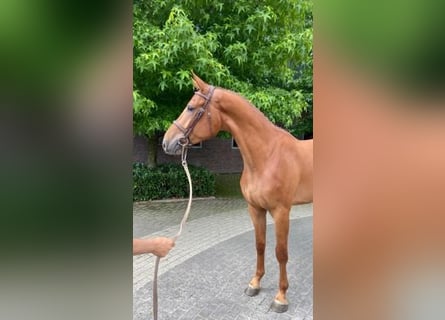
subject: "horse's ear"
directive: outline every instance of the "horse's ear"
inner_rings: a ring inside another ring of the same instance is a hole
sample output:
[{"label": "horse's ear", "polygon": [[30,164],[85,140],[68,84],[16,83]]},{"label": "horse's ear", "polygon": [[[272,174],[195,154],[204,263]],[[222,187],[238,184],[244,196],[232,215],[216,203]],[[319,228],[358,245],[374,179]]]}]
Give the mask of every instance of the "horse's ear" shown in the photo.
[{"label": "horse's ear", "polygon": [[192,80],[193,86],[195,90],[199,90],[200,89],[198,84],[194,77],[196,76],[192,71]]},{"label": "horse's ear", "polygon": [[200,90],[203,91],[204,91],[208,88],[208,84],[206,83],[201,79],[192,71],[191,70],[192,76],[192,81],[195,88]]}]

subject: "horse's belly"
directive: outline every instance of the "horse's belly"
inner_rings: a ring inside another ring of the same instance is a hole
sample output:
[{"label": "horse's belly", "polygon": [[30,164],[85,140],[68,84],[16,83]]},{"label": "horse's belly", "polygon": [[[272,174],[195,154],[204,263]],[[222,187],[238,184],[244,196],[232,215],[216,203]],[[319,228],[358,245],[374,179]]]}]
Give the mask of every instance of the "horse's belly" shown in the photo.
[{"label": "horse's belly", "polygon": [[310,182],[306,181],[300,181],[300,182],[297,186],[293,199],[293,204],[300,204],[311,203],[313,200],[313,188],[312,179]]},{"label": "horse's belly", "polygon": [[304,193],[302,192],[296,194],[293,201],[293,205],[311,203],[313,200],[312,192],[308,192]]}]

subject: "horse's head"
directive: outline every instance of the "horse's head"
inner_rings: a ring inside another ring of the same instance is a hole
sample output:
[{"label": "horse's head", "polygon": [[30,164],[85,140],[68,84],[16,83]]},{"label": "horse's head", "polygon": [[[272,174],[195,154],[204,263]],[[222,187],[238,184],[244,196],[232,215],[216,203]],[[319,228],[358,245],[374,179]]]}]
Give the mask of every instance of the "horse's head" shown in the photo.
[{"label": "horse's head", "polygon": [[215,88],[206,83],[194,74],[192,80],[196,91],[184,110],[168,129],[164,136],[162,144],[164,151],[168,154],[180,154],[183,145],[192,145],[208,139],[216,135],[220,129],[220,122],[219,113],[215,108],[215,99],[212,100]]}]

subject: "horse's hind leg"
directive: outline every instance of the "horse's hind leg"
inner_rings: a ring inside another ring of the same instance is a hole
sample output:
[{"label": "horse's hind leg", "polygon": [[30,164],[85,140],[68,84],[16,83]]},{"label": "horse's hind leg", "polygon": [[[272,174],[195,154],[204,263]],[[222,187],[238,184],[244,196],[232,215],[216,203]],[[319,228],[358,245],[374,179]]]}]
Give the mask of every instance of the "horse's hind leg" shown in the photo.
[{"label": "horse's hind leg", "polygon": [[257,261],[256,272],[245,291],[246,294],[250,296],[254,296],[258,294],[260,290],[260,282],[265,272],[264,261],[265,246],[266,234],[266,210],[249,205],[248,209],[255,231],[255,235],[257,255]]},{"label": "horse's hind leg", "polygon": [[288,284],[287,273],[286,267],[288,259],[288,244],[289,222],[289,209],[284,208],[279,210],[275,210],[272,212],[275,222],[276,244],[276,257],[279,263],[279,269],[280,273],[279,282],[279,290],[272,304],[271,309],[276,312],[283,312],[287,311],[288,307],[288,302],[286,298],[286,293],[288,288]]}]

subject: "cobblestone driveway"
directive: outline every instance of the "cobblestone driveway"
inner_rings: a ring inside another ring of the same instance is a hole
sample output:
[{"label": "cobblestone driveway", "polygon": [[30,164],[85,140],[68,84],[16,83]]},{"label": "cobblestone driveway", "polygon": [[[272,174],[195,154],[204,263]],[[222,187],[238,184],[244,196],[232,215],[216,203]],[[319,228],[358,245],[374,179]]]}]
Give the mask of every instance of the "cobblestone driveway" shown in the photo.
[{"label": "cobblestone driveway", "polygon": [[[266,257],[266,274],[263,279],[261,293],[255,297],[248,297],[243,292],[254,271],[256,260],[253,229],[247,211],[247,205],[243,199],[208,199],[204,200],[194,200],[190,216],[185,228],[175,247],[167,257],[161,260],[159,272],[159,320],[200,319],[253,319],[299,319],[312,320],[312,204],[292,207],[289,246],[288,276],[290,285],[288,292],[288,298],[290,303],[288,312],[279,315],[268,310],[277,290],[278,276],[278,266],[274,252],[274,231],[272,219],[268,218]],[[186,202],[148,202],[135,204],[133,214],[133,233],[135,237],[172,236],[177,232],[179,223],[185,210]],[[152,279],[155,259],[151,254],[133,257],[133,316],[135,320],[152,319]]]}]

